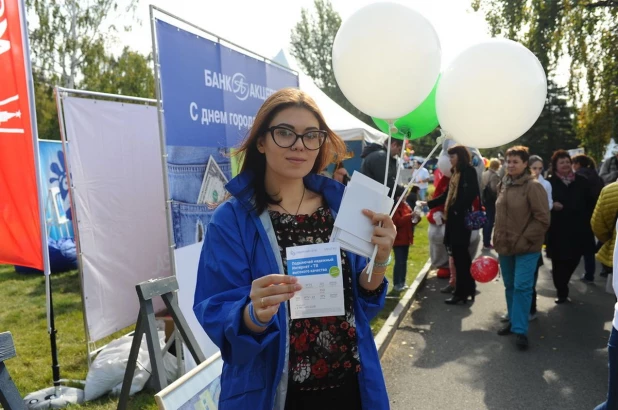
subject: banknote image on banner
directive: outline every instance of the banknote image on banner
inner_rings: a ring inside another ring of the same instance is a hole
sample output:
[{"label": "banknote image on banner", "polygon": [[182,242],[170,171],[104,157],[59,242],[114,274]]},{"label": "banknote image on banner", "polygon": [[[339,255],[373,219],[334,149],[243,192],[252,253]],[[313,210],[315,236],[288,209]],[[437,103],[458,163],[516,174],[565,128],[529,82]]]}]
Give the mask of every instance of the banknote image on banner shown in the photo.
[{"label": "banknote image on banner", "polygon": [[241,52],[161,20],[155,19],[158,62],[168,169],[168,182],[171,205],[172,225],[176,249],[202,241],[215,204],[225,199],[225,184],[238,172],[239,164],[229,153],[239,145],[247,135],[259,108],[270,95],[281,88],[298,86],[298,77],[295,73],[274,64]]},{"label": "banknote image on banner", "polygon": [[29,74],[25,66],[24,41],[22,35],[28,31],[22,29],[18,1],[0,1],[0,263],[14,264],[43,270],[42,236],[37,187],[34,139],[32,129],[27,80]]}]

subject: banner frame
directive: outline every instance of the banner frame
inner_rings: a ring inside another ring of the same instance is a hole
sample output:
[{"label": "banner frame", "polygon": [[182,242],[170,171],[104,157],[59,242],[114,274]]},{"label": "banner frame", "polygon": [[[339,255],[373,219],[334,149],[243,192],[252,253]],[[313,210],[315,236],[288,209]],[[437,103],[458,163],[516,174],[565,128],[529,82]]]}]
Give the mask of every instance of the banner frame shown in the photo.
[{"label": "banner frame", "polygon": [[[56,100],[59,123],[62,148],[64,155],[64,164],[67,176],[67,182],[72,212],[73,218],[73,224],[78,263],[78,270],[79,274],[83,317],[87,348],[87,358],[88,368],[92,363],[92,359],[104,346],[97,348],[96,343],[99,340],[92,340],[89,330],[86,309],[84,293],[84,273],[78,222],[77,211],[74,200],[74,187],[72,183],[69,166],[69,161],[67,149],[68,140],[64,120],[64,98],[70,95],[92,97],[99,97],[103,99],[115,99],[141,103],[154,106],[157,100],[148,98],[120,95],[67,88],[55,85],[54,90]],[[133,334],[131,330],[128,335]]]},{"label": "banner frame", "polygon": [[[276,66],[292,74],[298,76],[299,72],[283,65],[269,58],[263,56],[235,43],[225,39],[209,31],[174,14],[151,4],[150,6],[150,12],[153,41],[153,52],[158,52],[158,48],[156,46],[156,30],[154,29],[155,11],[180,22],[210,36],[215,38],[217,42],[225,46],[230,46],[247,55],[264,61],[265,62]],[[155,70],[155,84],[160,85],[157,81],[157,70]],[[158,60],[154,59],[155,68],[158,68]],[[153,53],[153,57],[157,57],[159,55]],[[159,93],[159,88],[157,88],[157,93]]]},{"label": "banner frame", "polygon": [[196,30],[216,39],[216,42],[225,46],[229,45],[246,55],[253,57],[278,67],[298,77],[298,72],[261,55],[247,49],[212,33],[172,13],[151,4],[149,7],[150,15],[153,56],[154,73],[156,100],[158,118],[160,142],[162,155],[162,164],[164,183],[164,190],[169,244],[172,275],[176,276],[175,261],[175,256],[176,244],[174,239],[173,224],[171,217],[171,206],[172,200],[169,194],[169,182],[167,158],[167,151],[166,138],[163,119],[163,113],[160,74],[159,51],[157,40],[156,20],[158,19],[155,13],[159,13]]}]

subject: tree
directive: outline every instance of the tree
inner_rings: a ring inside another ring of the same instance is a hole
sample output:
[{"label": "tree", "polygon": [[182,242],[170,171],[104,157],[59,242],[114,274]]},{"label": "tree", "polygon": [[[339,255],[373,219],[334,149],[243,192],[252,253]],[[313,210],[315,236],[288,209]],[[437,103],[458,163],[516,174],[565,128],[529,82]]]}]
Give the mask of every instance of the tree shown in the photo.
[{"label": "tree", "polygon": [[303,69],[315,82],[320,89],[339,105],[355,116],[371,126],[375,127],[371,117],[363,113],[351,104],[340,89],[336,81],[332,67],[332,48],[336,34],[341,24],[341,17],[333,8],[329,0],[314,0],[315,13],[311,14],[308,10],[303,8],[301,12],[301,19],[296,25],[291,34],[291,52]]},{"label": "tree", "polygon": [[559,59],[563,56],[570,57],[570,77],[568,87],[569,96],[573,105],[581,107],[577,116],[577,135],[590,153],[598,158],[603,152],[597,148],[606,145],[611,137],[618,138],[618,119],[616,115],[618,104],[618,0],[472,0],[473,9],[483,11],[490,26],[492,35],[504,35],[509,38],[522,42],[536,54],[549,76],[554,70]]},{"label": "tree", "polygon": [[[57,79],[63,87],[74,88],[80,71],[80,67],[84,62],[86,56],[117,31],[114,23],[108,26],[104,25],[104,20],[119,17],[117,0],[27,0],[28,14],[34,14],[37,20],[29,34],[32,52],[32,60],[39,70],[43,77]],[[129,12],[134,11],[138,0],[130,0],[124,11]]]},{"label": "tree", "polygon": [[98,52],[86,56],[83,71],[84,80],[79,84],[82,88],[106,93],[154,98],[155,94],[154,79],[152,68],[152,55],[144,56],[125,47],[121,55],[117,58],[104,52]]},{"label": "tree", "polygon": [[149,65],[151,58],[142,56],[125,48],[123,54],[118,58],[112,57],[107,48],[113,36],[118,30],[114,24],[106,24],[106,21],[112,21],[123,13],[132,13],[137,5],[137,0],[129,0],[125,8],[119,9],[119,0],[27,0],[26,4],[30,22],[29,27],[38,130],[41,138],[59,139],[59,131],[58,118],[52,89],[56,85],[68,88],[87,88],[98,91],[117,92],[121,90],[127,94],[151,98],[154,94],[154,83]]},{"label": "tree", "polygon": [[481,150],[484,156],[489,157],[495,157],[500,153],[504,154],[507,149],[515,145],[523,145],[528,147],[531,153],[541,156],[546,161],[549,159],[554,151],[559,148],[569,149],[576,148],[579,143],[573,125],[575,118],[575,109],[569,105],[567,100],[568,94],[566,87],[560,87],[550,80],[548,83],[548,92],[545,105],[541,114],[535,124],[526,133],[516,140],[504,146],[488,149]]}]

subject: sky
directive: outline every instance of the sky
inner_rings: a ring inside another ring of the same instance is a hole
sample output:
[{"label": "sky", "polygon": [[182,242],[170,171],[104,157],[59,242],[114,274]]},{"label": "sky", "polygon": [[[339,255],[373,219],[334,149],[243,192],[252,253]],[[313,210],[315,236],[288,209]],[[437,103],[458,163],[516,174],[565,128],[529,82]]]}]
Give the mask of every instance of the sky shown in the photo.
[{"label": "sky", "polygon": [[[302,8],[313,10],[313,0],[140,0],[136,16],[142,24],[133,24],[133,30],[129,33],[120,33],[117,44],[117,48],[127,45],[144,53],[149,53],[152,49],[149,15],[149,5],[153,4],[208,31],[265,57],[272,58],[283,48],[289,51],[290,32],[300,18]],[[456,55],[467,47],[479,41],[489,38],[488,27],[482,14],[472,12],[469,0],[398,0],[422,13],[434,26],[440,39],[442,50],[442,66],[445,67]],[[376,0],[331,0],[333,7],[341,16],[343,20],[360,8]]]},{"label": "sky", "polygon": [[[289,52],[290,32],[300,19],[302,9],[314,10],[313,0],[140,0],[135,18],[140,22],[136,22],[128,15],[122,23],[132,25],[132,32],[118,34],[113,50],[119,53],[125,45],[144,53],[150,53],[152,49],[151,31],[149,12],[150,4],[188,21],[209,32],[267,58],[274,58],[282,48]],[[489,38],[489,28],[482,13],[474,12],[470,6],[471,0],[390,0],[404,4],[420,12],[432,23],[440,39],[442,52],[442,69],[446,68],[451,61],[462,51],[474,44]],[[363,6],[376,2],[376,0],[331,0],[333,7],[344,20]],[[559,85],[566,86],[569,76],[568,59],[561,58],[554,73],[554,80]],[[368,58],[372,57],[369,50]]]}]

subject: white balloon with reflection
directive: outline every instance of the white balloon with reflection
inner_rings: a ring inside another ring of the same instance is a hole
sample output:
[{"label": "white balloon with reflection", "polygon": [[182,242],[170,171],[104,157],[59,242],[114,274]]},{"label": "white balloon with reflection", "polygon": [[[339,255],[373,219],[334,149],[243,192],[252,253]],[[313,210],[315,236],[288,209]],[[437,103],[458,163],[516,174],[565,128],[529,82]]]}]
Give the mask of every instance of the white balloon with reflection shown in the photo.
[{"label": "white balloon with reflection", "polygon": [[539,61],[531,51],[519,43],[504,39],[490,39],[472,46],[465,50],[455,58],[442,74],[436,96],[436,108],[440,125],[452,139],[463,145],[481,148],[490,148],[507,144],[518,138],[531,128],[541,114],[547,96],[547,82],[546,75]]},{"label": "white balloon with reflection", "polygon": [[378,2],[361,8],[344,21],[337,34],[333,46],[333,70],[338,84],[344,94],[353,105],[363,112],[374,117],[386,119],[396,119],[409,113],[419,106],[429,94],[440,73],[441,53],[440,43],[436,31],[429,21],[418,12],[404,5],[388,2]]}]

